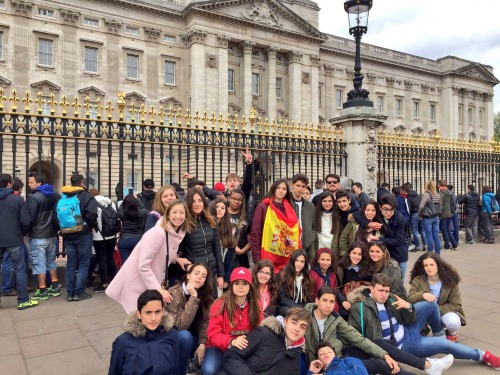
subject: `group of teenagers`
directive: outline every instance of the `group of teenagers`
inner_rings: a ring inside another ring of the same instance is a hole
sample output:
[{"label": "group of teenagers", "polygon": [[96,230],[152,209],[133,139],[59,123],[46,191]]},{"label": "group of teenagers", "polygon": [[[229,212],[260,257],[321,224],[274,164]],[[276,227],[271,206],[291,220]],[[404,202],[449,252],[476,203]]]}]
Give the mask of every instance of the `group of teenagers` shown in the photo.
[{"label": "group of teenagers", "polygon": [[[402,284],[408,258],[408,246],[403,235],[404,223],[399,220],[396,201],[392,195],[384,195],[379,202],[369,200],[361,208],[345,190],[327,191],[320,194],[316,205],[301,198],[309,179],[299,173],[290,180],[280,179],[274,182],[265,198],[250,218],[245,211],[249,191],[238,188],[237,181],[225,181],[231,188],[208,203],[205,186],[193,186],[186,192],[185,201],[179,200],[172,187],[161,188],[156,195],[163,208],[153,224],[144,234],[106,289],[106,294],[121,304],[129,315],[124,325],[125,332],[114,341],[109,374],[184,374],[201,369],[202,375],[223,374],[412,374],[399,367],[398,362],[434,374],[440,374],[452,365],[454,358],[476,360],[500,370],[500,359],[489,352],[467,347],[457,342],[457,332],[465,323],[459,288],[460,277],[454,268],[433,252],[424,253],[416,262],[411,272],[409,293]],[[326,182],[339,180],[337,175],[327,175]],[[440,359],[429,357],[441,353],[447,355]]]}]

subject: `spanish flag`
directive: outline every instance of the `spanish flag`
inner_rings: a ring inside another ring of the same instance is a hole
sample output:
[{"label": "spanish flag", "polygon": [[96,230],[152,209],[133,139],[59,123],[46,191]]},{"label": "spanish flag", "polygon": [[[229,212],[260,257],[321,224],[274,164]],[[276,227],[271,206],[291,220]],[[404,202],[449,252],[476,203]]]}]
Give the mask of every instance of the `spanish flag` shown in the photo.
[{"label": "spanish flag", "polygon": [[261,255],[262,259],[269,259],[274,265],[274,269],[277,274],[287,263],[289,257],[294,250],[301,249],[301,231],[297,216],[292,206],[287,200],[283,200],[283,204],[285,208],[285,215],[280,211],[269,198],[265,198],[263,203],[269,204],[265,217],[262,236]]}]

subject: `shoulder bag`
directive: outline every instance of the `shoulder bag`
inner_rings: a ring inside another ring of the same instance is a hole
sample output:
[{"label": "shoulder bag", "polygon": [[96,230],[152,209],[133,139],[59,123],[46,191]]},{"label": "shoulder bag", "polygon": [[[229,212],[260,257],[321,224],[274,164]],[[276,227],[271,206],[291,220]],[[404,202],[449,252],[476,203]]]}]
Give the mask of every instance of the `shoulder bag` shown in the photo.
[{"label": "shoulder bag", "polygon": [[436,216],[441,215],[442,211],[441,206],[434,203],[432,199],[432,196],[429,192],[430,198],[430,199],[426,204],[422,210],[420,216],[424,218],[431,218]]},{"label": "shoulder bag", "polygon": [[167,249],[166,254],[166,258],[165,275],[161,285],[162,287],[162,289],[167,290],[169,286],[168,276],[169,260],[169,251],[168,232],[166,231],[165,230],[166,244]]}]

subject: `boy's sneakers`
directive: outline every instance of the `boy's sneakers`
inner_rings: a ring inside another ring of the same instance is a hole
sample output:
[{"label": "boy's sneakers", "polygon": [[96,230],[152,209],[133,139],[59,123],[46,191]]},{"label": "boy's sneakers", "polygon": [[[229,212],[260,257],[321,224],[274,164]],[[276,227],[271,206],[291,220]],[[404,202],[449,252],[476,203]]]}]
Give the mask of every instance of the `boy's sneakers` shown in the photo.
[{"label": "boy's sneakers", "polygon": [[487,351],[486,351],[483,356],[483,362],[487,365],[491,367],[496,370],[500,370],[500,358],[492,354],[491,352]]},{"label": "boy's sneakers", "polygon": [[38,301],[31,299],[28,300],[28,301],[17,304],[19,305],[17,306],[18,310],[21,310],[28,309],[28,308],[37,306],[39,304]]},{"label": "boy's sneakers", "polygon": [[106,290],[106,286],[105,288],[102,284],[99,284],[99,285],[93,288],[93,291],[97,293],[104,292]]},{"label": "boy's sneakers", "polygon": [[446,338],[450,341],[454,342],[458,342],[459,340],[458,336],[456,335],[447,335]]},{"label": "boy's sneakers", "polygon": [[46,300],[49,298],[48,289],[45,289],[44,287],[43,292],[41,289],[37,289],[35,293],[31,298],[35,300]]},{"label": "boy's sneakers", "polygon": [[60,288],[59,286],[54,287],[52,284],[47,290],[48,295],[54,297],[60,296],[61,295]]},{"label": "boy's sneakers", "polygon": [[435,375],[440,375],[450,367],[453,363],[454,359],[453,355],[449,354],[440,359],[436,358],[428,358],[426,359],[430,362],[431,366],[430,368],[425,370],[426,374]]},{"label": "boy's sneakers", "polygon": [[92,298],[92,295],[88,294],[84,292],[77,294],[74,295],[73,301],[79,301],[88,299]]}]

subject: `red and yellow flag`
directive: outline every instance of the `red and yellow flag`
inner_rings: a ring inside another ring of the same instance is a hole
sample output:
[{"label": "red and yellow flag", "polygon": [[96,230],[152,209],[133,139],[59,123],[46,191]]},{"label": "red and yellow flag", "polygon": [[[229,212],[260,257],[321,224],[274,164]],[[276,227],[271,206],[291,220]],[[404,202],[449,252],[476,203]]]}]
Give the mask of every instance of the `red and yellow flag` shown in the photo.
[{"label": "red and yellow flag", "polygon": [[262,259],[268,259],[274,264],[275,272],[279,272],[287,263],[289,257],[293,251],[301,248],[301,231],[297,216],[292,206],[287,200],[283,200],[283,204],[285,208],[285,215],[272,203],[274,202],[267,198],[262,202],[269,203],[264,222],[262,238],[261,253]]}]

